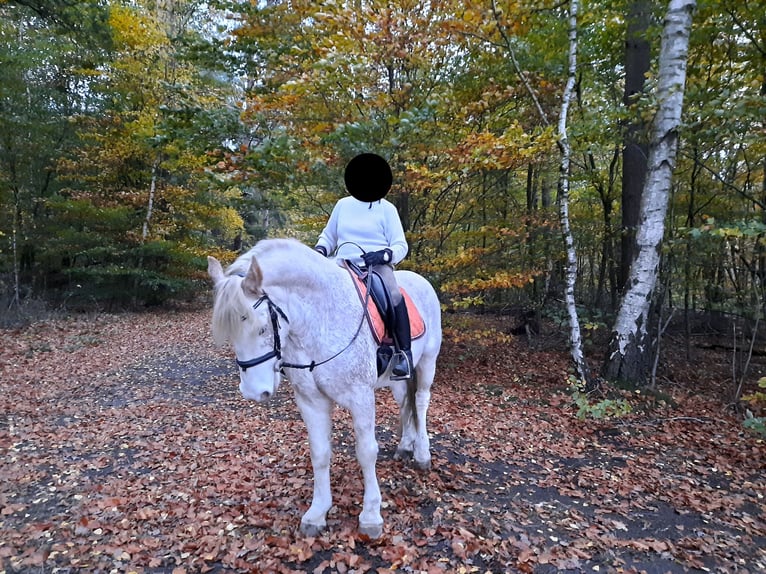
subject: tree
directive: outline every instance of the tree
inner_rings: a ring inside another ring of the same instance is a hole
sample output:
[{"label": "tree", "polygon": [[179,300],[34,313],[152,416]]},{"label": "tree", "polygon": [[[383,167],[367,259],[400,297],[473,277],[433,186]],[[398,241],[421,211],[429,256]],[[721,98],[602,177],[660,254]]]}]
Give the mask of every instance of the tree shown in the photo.
[{"label": "tree", "polygon": [[639,224],[637,232],[637,255],[632,265],[628,283],[615,323],[603,372],[607,378],[639,383],[646,382],[652,346],[650,323],[650,309],[655,296],[667,210],[676,155],[683,100],[690,32],[695,0],[671,0],[665,19],[658,67],[657,108],[652,125],[646,183],[643,191]]},{"label": "tree", "polygon": [[[78,257],[60,261],[61,272],[91,298],[109,301],[158,303],[168,297],[187,292],[191,289],[196,258],[202,257],[213,238],[232,244],[243,223],[231,205],[231,198],[214,178],[202,168],[208,167],[215,150],[236,133],[236,110],[227,110],[223,104],[230,90],[219,80],[207,73],[185,51],[199,36],[189,25],[199,3],[180,0],[142,6],[112,6],[110,17],[116,47],[113,56],[90,87],[105,97],[99,114],[79,114],[73,120],[79,128],[80,146],[71,154],[59,161],[59,173],[69,184],[50,207],[56,216],[50,225],[67,222],[66,232],[60,234],[59,252],[75,251]],[[80,222],[72,227],[68,213],[76,204]]]},{"label": "tree", "polygon": [[[642,189],[645,181],[648,150],[646,143],[646,127],[641,114],[634,111],[625,129],[622,156],[623,163],[622,178],[622,218],[621,251],[618,280],[618,287],[620,291],[624,289],[635,253],[635,238],[639,215]],[[628,11],[624,61],[625,67],[625,83],[623,101],[626,106],[636,111],[636,102],[643,95],[646,73],[650,70],[651,52],[648,36],[651,5],[647,0],[630,0]]]},{"label": "tree", "polygon": [[74,145],[75,141],[68,118],[77,111],[90,108],[92,101],[86,85],[88,74],[104,61],[111,42],[104,6],[81,2],[30,2],[0,3],[0,111],[0,238],[8,237],[8,248],[0,247],[0,274],[10,269],[13,277],[11,303],[19,303],[23,291],[32,291],[38,278],[34,271],[40,265],[41,248],[47,235],[41,233],[39,222],[45,215],[45,202],[61,187],[55,176],[56,158]]},{"label": "tree", "polygon": [[168,297],[193,292],[198,260],[218,243],[232,245],[243,224],[235,208],[242,195],[226,176],[208,168],[224,158],[227,142],[237,139],[239,110],[229,102],[233,91],[207,58],[210,43],[202,33],[206,19],[197,17],[205,3],[193,0],[134,3],[46,2],[29,1],[0,4],[0,33],[0,89],[0,210],[0,237],[12,248],[0,250],[0,272],[15,271],[15,293],[65,297],[68,302],[157,303]]},{"label": "tree", "polygon": [[[494,17],[478,2],[399,2],[271,2],[235,7],[242,12],[240,28],[236,29],[234,51],[247,54],[248,94],[244,119],[253,136],[242,157],[234,157],[244,184],[272,198],[289,197],[291,230],[313,238],[338,194],[342,194],[342,166],[354,153],[372,148],[391,159],[397,179],[391,194],[408,229],[411,247],[410,259],[458,303],[467,305],[487,303],[494,295],[527,285],[536,272],[532,244],[510,267],[508,253],[518,254],[521,232],[516,224],[518,172],[525,174],[528,163],[540,163],[553,147],[553,128],[518,119],[520,74],[509,75],[507,61],[485,32],[497,35]],[[526,28],[512,12],[501,16],[502,28],[519,32]],[[551,85],[542,83],[547,106],[554,102]]]},{"label": "tree", "polygon": [[577,16],[579,4],[578,0],[569,0],[569,45],[568,76],[562,99],[561,110],[558,123],[559,146],[561,153],[560,171],[558,189],[559,193],[560,221],[562,234],[565,245],[567,258],[565,297],[567,311],[569,316],[570,336],[570,351],[579,378],[587,382],[590,375],[583,352],[580,325],[576,306],[575,293],[577,277],[577,257],[571,227],[569,213],[569,192],[571,149],[567,134],[567,124],[568,110],[574,95],[577,65]]}]

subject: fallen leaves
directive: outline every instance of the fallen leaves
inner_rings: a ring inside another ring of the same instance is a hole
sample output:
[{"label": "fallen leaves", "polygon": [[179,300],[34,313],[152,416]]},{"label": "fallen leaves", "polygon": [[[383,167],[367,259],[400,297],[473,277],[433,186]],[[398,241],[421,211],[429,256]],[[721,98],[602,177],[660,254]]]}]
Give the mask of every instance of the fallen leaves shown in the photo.
[{"label": "fallen leaves", "polygon": [[301,537],[296,530],[310,498],[312,477],[305,430],[286,386],[270,409],[245,402],[238,394],[230,356],[209,343],[206,311],[68,319],[0,333],[0,449],[0,569],[23,572],[69,568],[82,571],[169,572],[405,572],[536,572],[540,569],[638,572],[634,564],[662,560],[664,565],[742,572],[766,567],[766,558],[756,542],[764,537],[764,447],[700,397],[679,395],[677,410],[656,410],[614,422],[578,421],[566,391],[566,353],[537,352],[482,325],[480,339],[472,340],[461,327],[459,343],[448,333],[429,412],[434,455],[432,471],[423,473],[392,459],[397,421],[396,407],[388,390],[378,394],[379,475],[386,523],[383,538],[372,542],[355,530],[363,490],[347,414],[337,409],[332,474],[334,505],[328,516],[328,530],[317,537]]}]

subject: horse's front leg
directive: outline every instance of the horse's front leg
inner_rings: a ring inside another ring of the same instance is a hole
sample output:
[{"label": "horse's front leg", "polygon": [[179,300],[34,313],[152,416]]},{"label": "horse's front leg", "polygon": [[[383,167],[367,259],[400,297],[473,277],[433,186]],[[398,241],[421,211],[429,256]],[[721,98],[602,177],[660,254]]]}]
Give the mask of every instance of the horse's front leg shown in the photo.
[{"label": "horse's front leg", "polygon": [[313,497],[310,507],[301,519],[301,532],[307,536],[317,536],[326,526],[326,515],[332,504],[332,498],[330,482],[330,467],[332,452],[332,413],[333,403],[326,397],[318,393],[309,395],[296,392],[296,401],[307,428],[313,472]]},{"label": "horse's front leg", "polygon": [[376,474],[376,465],[378,450],[378,445],[375,434],[375,402],[373,389],[370,389],[351,406],[356,442],[356,456],[362,470],[364,486],[363,508],[359,518],[359,531],[373,539],[381,537],[383,531],[383,519],[380,512],[381,500],[381,495]]}]

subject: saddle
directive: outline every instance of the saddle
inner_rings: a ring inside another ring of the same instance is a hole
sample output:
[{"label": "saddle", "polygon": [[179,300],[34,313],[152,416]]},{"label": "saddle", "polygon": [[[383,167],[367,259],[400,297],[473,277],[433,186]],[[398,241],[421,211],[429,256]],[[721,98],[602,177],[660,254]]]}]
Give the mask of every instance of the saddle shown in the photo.
[{"label": "saddle", "polygon": [[[372,333],[378,345],[387,346],[394,345],[390,327],[393,323],[393,308],[388,291],[379,275],[362,268],[346,259],[345,266],[352,278],[358,294],[362,303],[367,302],[365,314]],[[400,287],[408,312],[412,340],[422,337],[426,329],[422,316],[406,291]],[[368,284],[370,292],[368,297]]]}]

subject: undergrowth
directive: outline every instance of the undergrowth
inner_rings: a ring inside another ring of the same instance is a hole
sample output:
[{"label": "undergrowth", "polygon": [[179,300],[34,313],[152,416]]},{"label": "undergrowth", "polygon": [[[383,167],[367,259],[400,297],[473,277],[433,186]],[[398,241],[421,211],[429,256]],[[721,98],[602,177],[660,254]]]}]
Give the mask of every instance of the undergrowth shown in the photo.
[{"label": "undergrowth", "polygon": [[[742,397],[744,401],[748,402],[750,408],[746,409],[743,426],[761,436],[766,437],[766,416],[756,416],[752,411],[757,409],[758,412],[763,412],[766,408],[766,392],[760,390]],[[758,388],[766,390],[766,377],[761,377],[758,382]]]},{"label": "undergrowth", "polygon": [[589,418],[600,420],[603,419],[623,417],[633,411],[629,402],[622,398],[601,398],[599,391],[586,391],[586,382],[573,375],[569,375],[569,387],[574,405],[578,408],[577,413],[577,417],[582,420]]}]

